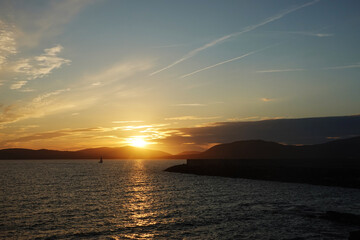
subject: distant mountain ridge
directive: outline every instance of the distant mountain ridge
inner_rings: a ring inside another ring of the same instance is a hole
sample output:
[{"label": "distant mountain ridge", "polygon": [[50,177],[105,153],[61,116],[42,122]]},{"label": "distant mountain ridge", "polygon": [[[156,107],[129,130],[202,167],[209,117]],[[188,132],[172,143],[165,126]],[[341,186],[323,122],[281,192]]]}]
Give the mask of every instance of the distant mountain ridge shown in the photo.
[{"label": "distant mountain ridge", "polygon": [[169,158],[173,155],[160,151],[145,149],[138,148],[129,146],[114,148],[101,147],[103,148],[94,148],[86,149],[75,151],[63,151],[42,149],[40,150],[35,150],[18,148],[6,149],[0,150],[0,159],[96,159],[102,157],[105,159],[160,159]]},{"label": "distant mountain ridge", "polygon": [[128,146],[116,148],[110,148],[106,147],[85,149],[76,151],[63,151],[42,149],[36,150],[17,148],[0,150],[0,159],[96,159],[102,157],[106,159],[332,159],[337,158],[356,159],[360,159],[360,136],[351,138],[336,140],[321,144],[297,146],[293,145],[285,145],[278,143],[260,140],[246,140],[223,144],[216,145],[203,152],[185,152],[175,155],[160,151],[139,148]]},{"label": "distant mountain ridge", "polygon": [[360,137],[336,140],[321,144],[297,146],[293,145],[285,145],[278,143],[260,140],[251,140],[237,141],[232,143],[220,144],[213,147],[199,154],[186,155],[186,158],[201,159],[306,159],[349,158],[353,159],[357,158],[360,159]]}]

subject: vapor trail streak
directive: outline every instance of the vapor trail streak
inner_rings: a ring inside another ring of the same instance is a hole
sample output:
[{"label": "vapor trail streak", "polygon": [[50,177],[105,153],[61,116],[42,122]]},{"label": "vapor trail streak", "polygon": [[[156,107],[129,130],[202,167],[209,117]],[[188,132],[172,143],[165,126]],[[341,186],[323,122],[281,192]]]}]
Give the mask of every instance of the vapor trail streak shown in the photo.
[{"label": "vapor trail streak", "polygon": [[278,45],[277,43],[276,45],[272,45],[261,49],[250,52],[234,58],[221,62],[215,64],[201,69],[195,71],[181,76],[179,77],[180,79],[183,78],[188,77],[197,73],[213,68],[218,66],[221,65],[234,61],[241,59],[256,53],[262,51],[263,51],[271,47]]},{"label": "vapor trail streak", "polygon": [[174,66],[196,55],[200,52],[205,50],[206,49],[214,46],[226,40],[250,31],[279,19],[293,12],[314,4],[320,1],[321,0],[315,0],[294,8],[293,8],[278,14],[267,19],[260,23],[246,27],[245,27],[243,31],[233,33],[214,40],[202,46],[191,51],[186,54],[181,58],[167,66],[163,68],[151,73],[150,76],[157,74]]}]

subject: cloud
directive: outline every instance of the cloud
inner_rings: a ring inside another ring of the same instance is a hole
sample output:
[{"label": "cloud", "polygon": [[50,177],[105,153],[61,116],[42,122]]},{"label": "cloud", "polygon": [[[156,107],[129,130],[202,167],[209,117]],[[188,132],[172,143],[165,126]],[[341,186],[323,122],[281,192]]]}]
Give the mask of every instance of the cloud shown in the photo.
[{"label": "cloud", "polygon": [[276,45],[271,45],[273,46],[270,46],[257,50],[244,54],[238,57],[233,58],[225,61],[220,62],[210,66],[203,68],[187,74],[181,76],[178,78],[183,78],[188,77],[190,76],[206,70],[222,65],[227,63],[241,59],[251,55],[269,48],[274,46]]},{"label": "cloud", "polygon": [[281,18],[291,13],[301,9],[308,6],[312,5],[320,1],[321,0],[315,0],[305,4],[295,7],[283,12],[273,16],[257,24],[248,26],[243,29],[242,31],[233,33],[219,38],[212,41],[204,45],[189,52],[179,59],[167,66],[163,68],[151,73],[150,76],[157,74],[174,66],[190,58],[207,49],[223,42],[226,40],[251,31],[257,29],[257,28],[272,22]]},{"label": "cloud", "polygon": [[99,86],[103,84],[100,82],[96,82],[91,84],[93,86]]},{"label": "cloud", "polygon": [[163,139],[158,139],[159,143],[169,144],[169,148],[174,149],[185,143],[192,142],[194,143],[190,149],[194,149],[195,147],[214,143],[227,143],[241,140],[260,139],[270,141],[280,142],[288,144],[312,144],[321,143],[329,141],[329,136],[335,136],[343,138],[360,135],[360,116],[344,116],[340,117],[325,117],[313,118],[291,119],[276,119],[257,121],[220,122],[201,127],[179,128],[172,129],[171,133],[168,128],[162,131],[168,131],[168,136]]},{"label": "cloud", "polygon": [[101,129],[99,128],[82,128],[80,129],[65,129],[54,131],[37,133],[31,134],[24,136],[12,139],[7,140],[0,143],[0,145],[6,145],[10,143],[17,143],[33,141],[40,140],[51,139],[60,137],[65,136],[73,135],[79,133],[84,133],[97,131],[101,131]]},{"label": "cloud", "polygon": [[137,73],[150,69],[153,65],[152,61],[146,60],[141,60],[139,61],[119,62],[103,70],[84,78],[83,83],[87,83],[93,86],[103,86],[122,80],[134,75]]},{"label": "cloud", "polygon": [[7,24],[0,20],[0,69],[7,61],[8,57],[17,53],[15,38],[14,30],[13,27]]},{"label": "cloud", "polygon": [[270,98],[261,98],[261,101],[266,102],[274,101],[276,99]]},{"label": "cloud", "polygon": [[342,138],[337,136],[335,137],[327,137],[327,139],[334,140],[336,140]]},{"label": "cloud", "polygon": [[70,134],[68,133],[63,132],[59,131],[55,131],[57,132],[39,133],[35,134],[18,138],[7,140],[0,144],[2,145],[15,142],[17,143],[22,142],[26,142],[30,141],[39,140],[50,139],[59,137],[64,136]]},{"label": "cloud", "polygon": [[[44,40],[53,38],[59,35],[63,30],[64,25],[68,24],[82,9],[88,5],[93,3],[93,0],[64,0],[60,1],[46,1],[41,9],[37,9],[39,13],[35,15],[31,12],[26,10],[20,9],[15,10],[14,16],[22,16],[12,20],[16,25],[18,29],[18,41],[19,45],[28,47],[32,47],[36,46]],[[12,7],[12,9],[16,9],[16,7]]]},{"label": "cloud", "polygon": [[176,104],[172,106],[188,107],[199,107],[206,106],[206,104],[196,103],[184,103],[180,104]]},{"label": "cloud", "polygon": [[21,78],[21,80],[17,80],[10,84],[10,89],[25,92],[33,91],[33,89],[20,89],[24,86],[31,80],[45,77],[49,75],[56,69],[60,68],[66,64],[70,64],[70,60],[57,56],[63,49],[62,45],[57,45],[51,48],[44,49],[44,53],[40,55],[28,58],[24,58],[19,60],[13,61],[9,61],[6,65],[5,63],[6,69],[1,69],[0,73],[5,76],[9,79],[11,79],[11,76],[15,74],[16,77],[13,79],[17,79]]},{"label": "cloud", "polygon": [[38,103],[36,102],[41,102],[45,99],[50,97],[51,96],[59,95],[60,94],[67,91],[70,91],[70,88],[66,88],[68,89],[62,89],[51,92],[44,94],[40,95],[33,99],[33,102]]},{"label": "cloud", "polygon": [[312,33],[308,33],[308,35],[320,37],[329,37],[334,36],[334,34],[330,34],[320,33],[316,33],[310,34]]},{"label": "cloud", "polygon": [[113,121],[111,122],[117,124],[132,123],[142,123],[145,121],[139,121],[136,120],[132,121]]},{"label": "cloud", "polygon": [[18,89],[18,91],[23,92],[33,92],[36,90],[27,88],[21,88],[23,89]]},{"label": "cloud", "polygon": [[305,69],[301,68],[296,68],[294,69],[273,69],[265,70],[255,71],[258,73],[277,73],[286,72],[301,71],[305,71]]},{"label": "cloud", "polygon": [[290,33],[304,35],[311,36],[320,37],[320,38],[327,37],[331,37],[335,35],[333,34],[326,33],[322,33],[306,32],[287,32]]},{"label": "cloud", "polygon": [[119,130],[129,131],[141,129],[147,129],[153,127],[153,125],[143,125],[139,126],[129,126],[113,127],[112,129],[117,130],[121,129]]},{"label": "cloud", "polygon": [[156,46],[152,48],[158,49],[159,48],[173,48],[185,46],[187,44],[172,44],[170,45]]},{"label": "cloud", "polygon": [[69,89],[61,89],[58,90],[39,95],[31,100],[22,102],[20,101],[16,102],[16,103],[5,106],[0,106],[0,126],[26,119],[31,118],[41,117],[45,115],[51,114],[65,109],[74,108],[74,105],[71,103],[61,102],[53,97],[59,95],[64,92],[69,91]]},{"label": "cloud", "polygon": [[229,121],[234,122],[243,121],[250,121],[259,120],[262,118],[258,116],[251,116],[251,117],[235,118],[230,118],[226,120]]},{"label": "cloud", "polygon": [[11,84],[10,89],[15,90],[15,89],[19,89],[27,83],[29,81],[18,81],[15,83]]},{"label": "cloud", "polygon": [[187,120],[202,120],[215,119],[220,117],[205,117],[189,116],[179,116],[181,117],[177,117],[165,118],[165,120],[182,120],[180,121]]},{"label": "cloud", "polygon": [[279,116],[277,117],[267,117],[261,116],[263,117],[259,116],[252,116],[250,117],[237,118],[233,118],[227,119],[227,121],[236,122],[241,122],[256,121],[269,120],[286,119],[286,117]]},{"label": "cloud", "polygon": [[[119,93],[128,93],[126,89],[119,91],[119,88],[111,86],[100,91],[98,91],[92,87],[89,88],[89,83],[100,81],[104,82],[103,86],[132,76],[151,67],[151,63],[144,61],[136,62],[119,63],[104,70],[93,74],[89,77],[85,77],[69,88],[60,89],[40,94],[30,100],[18,101],[16,103],[6,106],[0,107],[0,126],[16,122],[24,119],[44,117],[44,116],[70,110],[73,112],[96,104],[100,104],[101,100],[109,101],[109,97]],[[51,48],[44,53],[52,57],[57,54],[61,48]],[[12,86],[18,88],[22,86],[15,86]],[[24,83],[15,83],[20,84]]]},{"label": "cloud", "polygon": [[18,73],[22,73],[26,75],[28,80],[36,79],[38,78],[42,78],[49,75],[53,70],[59,68],[65,64],[69,64],[71,61],[67,59],[63,58],[57,56],[57,54],[61,52],[63,48],[61,45],[57,45],[52,48],[45,49],[43,54],[30,58],[19,60],[14,66],[14,71]]},{"label": "cloud", "polygon": [[13,14],[3,14],[3,17],[6,18],[6,22],[0,19],[0,64],[1,74],[10,80],[14,72],[20,74],[25,74],[27,77],[22,77],[21,82],[19,81],[10,85],[11,89],[19,89],[25,85],[26,81],[47,76],[55,69],[59,68],[64,64],[69,64],[70,60],[56,56],[63,50],[62,45],[57,45],[51,48],[45,49],[43,54],[33,57],[16,60],[12,60],[12,56],[19,53],[19,49],[30,49],[40,44],[45,39],[50,39],[61,33],[64,25],[68,23],[81,9],[90,3],[95,2],[92,0],[65,0],[63,1],[49,1],[37,9],[37,14],[25,8],[18,8],[14,2],[9,1],[1,6],[1,12],[6,13],[10,12]]},{"label": "cloud", "polygon": [[[106,88],[105,87],[106,85],[131,77],[142,71],[149,69],[152,65],[152,62],[141,60],[141,61],[118,63],[102,71],[84,77],[68,88],[55,90],[40,94],[31,99],[21,100],[9,105],[0,107],[0,127],[9,124],[31,118],[38,118],[66,111],[77,112],[81,109],[96,105],[101,104],[101,101],[109,101],[110,96],[111,97],[119,98],[119,93],[125,95],[134,90],[125,88],[125,84],[119,87],[119,84],[111,85]],[[51,56],[55,56],[61,49],[60,47],[47,49],[44,54]],[[88,83],[97,82],[100,81],[104,83],[101,87],[105,88],[100,91],[92,87]],[[18,88],[22,86],[15,86],[12,86]],[[15,83],[21,85],[24,83]],[[135,94],[139,94],[138,90]]]}]

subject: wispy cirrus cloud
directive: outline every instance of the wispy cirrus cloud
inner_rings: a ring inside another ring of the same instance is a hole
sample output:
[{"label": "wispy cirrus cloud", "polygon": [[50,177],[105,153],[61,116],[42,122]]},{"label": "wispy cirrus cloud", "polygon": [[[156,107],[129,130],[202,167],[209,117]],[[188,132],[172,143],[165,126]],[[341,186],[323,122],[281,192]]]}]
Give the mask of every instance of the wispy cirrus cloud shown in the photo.
[{"label": "wispy cirrus cloud", "polygon": [[82,82],[83,84],[87,84],[93,87],[105,86],[106,85],[122,80],[132,76],[136,74],[147,70],[153,67],[153,62],[150,60],[143,59],[145,60],[123,62],[115,63],[115,64],[103,70],[85,77]]},{"label": "wispy cirrus cloud", "polygon": [[[38,78],[42,78],[49,75],[55,69],[60,68],[63,64],[68,64],[72,61],[57,56],[63,49],[62,45],[57,45],[51,48],[45,49],[43,54],[31,57],[19,58],[15,59],[11,56],[21,54],[24,50],[28,51],[39,45],[40,42],[45,39],[50,39],[61,33],[64,25],[68,23],[80,10],[90,3],[95,1],[79,0],[74,1],[70,0],[63,1],[48,1],[42,7],[37,9],[39,13],[35,15],[32,11],[24,8],[19,8],[9,0],[7,4],[2,4],[1,13],[11,12],[13,14],[4,14],[2,19],[0,19],[0,73],[2,78],[7,79],[2,82],[9,82],[12,78],[15,82],[9,83],[9,89],[23,91],[33,91],[33,89],[23,89],[27,81]],[[14,73],[21,75],[14,78]],[[14,16],[18,16],[16,19]]]},{"label": "wispy cirrus cloud", "polygon": [[134,120],[130,121],[112,121],[112,123],[118,124],[133,123],[143,123],[144,121],[137,120]]},{"label": "wispy cirrus cloud", "polygon": [[[89,127],[87,128],[65,128],[52,131],[34,131],[30,129],[21,132],[17,130],[15,133],[7,134],[7,137],[0,140],[0,148],[19,147],[33,148],[38,148],[40,142],[42,148],[53,149],[59,149],[59,147],[63,149],[72,150],[82,149],[91,147],[108,146],[117,146],[123,137],[118,135],[112,135],[115,131],[101,127]],[[68,142],[74,143],[69,146]],[[81,139],[86,139],[86,141],[81,141]],[[99,140],[102,143],[99,145]]]},{"label": "wispy cirrus cloud", "polygon": [[326,37],[330,37],[334,36],[334,34],[328,33],[323,33],[307,32],[287,32],[289,33],[302,35],[311,36],[322,38]]},{"label": "wispy cirrus cloud", "polygon": [[157,74],[170,68],[188,59],[193,57],[199,53],[207,49],[217,45],[227,40],[240,35],[254,30],[260,27],[277,20],[282,18],[287,15],[291,13],[306,7],[314,4],[320,1],[321,0],[316,0],[309,2],[299,6],[295,7],[273,16],[257,24],[252,25],[245,27],[242,31],[229,34],[214,40],[204,45],[189,52],[179,59],[167,66],[151,73],[150,76]]},{"label": "wispy cirrus cloud", "polygon": [[[15,14],[21,17],[12,20],[18,29],[17,37],[19,46],[33,47],[38,46],[41,41],[45,39],[50,39],[55,37],[62,33],[64,26],[70,22],[80,11],[88,5],[96,1],[94,0],[63,0],[61,1],[47,1],[43,3],[43,8],[39,9],[39,14],[35,15],[31,12],[26,10],[16,10]],[[10,5],[11,10],[16,9]]]},{"label": "wispy cirrus cloud", "polygon": [[5,106],[0,106],[0,126],[26,119],[31,118],[35,118],[50,114],[67,109],[75,107],[72,103],[58,102],[54,97],[70,90],[71,89],[62,89],[42,94],[41,94],[29,101],[23,101],[18,102]]},{"label": "wispy cirrus cloud", "polygon": [[17,53],[16,43],[15,38],[14,27],[0,20],[0,68],[1,70],[2,65],[6,63],[9,56],[13,55]]},{"label": "wispy cirrus cloud", "polygon": [[10,85],[10,89],[14,90],[19,89],[25,85],[26,85],[27,81],[18,81]]},{"label": "wispy cirrus cloud", "polygon": [[165,45],[152,47],[156,49],[163,48],[174,48],[184,46],[187,44],[169,44],[171,45]]},{"label": "wispy cirrus cloud", "polygon": [[43,54],[30,58],[20,60],[15,64],[13,68],[15,72],[24,74],[27,76],[27,80],[31,80],[47,76],[55,69],[61,68],[62,65],[66,64],[70,64],[71,60],[60,57],[58,55],[63,49],[62,45],[57,45],[51,48],[45,49]]},{"label": "wispy cirrus cloud", "polygon": [[270,102],[276,100],[273,98],[261,98],[260,100],[264,102]]},{"label": "wispy cirrus cloud", "polygon": [[[15,82],[9,83],[10,89],[24,92],[29,91],[33,91],[33,89],[23,89],[23,86],[30,80],[47,76],[55,69],[60,68],[63,64],[68,64],[72,61],[57,56],[62,51],[63,47],[59,45],[44,50],[44,53],[33,57],[14,58],[13,55],[18,55],[25,51],[30,50],[39,45],[42,40],[54,37],[61,33],[64,25],[70,21],[80,10],[93,1],[79,0],[76,1],[68,0],[63,1],[48,1],[39,9],[39,13],[35,15],[27,9],[17,7],[10,1],[6,4],[2,4],[1,13],[11,12],[13,14],[4,14],[2,19],[0,19],[0,70],[1,78],[6,79],[1,82],[8,82],[13,78]],[[14,72],[18,75],[14,78]],[[14,16],[18,16],[16,19]]]},{"label": "wispy cirrus cloud", "polygon": [[182,103],[178,104],[174,104],[173,106],[186,107],[201,107],[206,106],[206,104],[198,103]]},{"label": "wispy cirrus cloud", "polygon": [[129,131],[143,129],[147,129],[153,127],[153,125],[140,125],[136,126],[126,126],[114,127],[111,129],[118,130]]},{"label": "wispy cirrus cloud", "polygon": [[[117,94],[121,93],[125,94],[129,91],[135,91],[124,86],[119,87],[117,83],[115,88],[112,84],[110,87],[105,88],[106,85],[121,80],[128,78],[151,67],[152,63],[148,61],[141,61],[118,63],[104,70],[94,73],[89,76],[85,76],[74,84],[67,88],[55,90],[43,93],[36,96],[31,99],[21,100],[6,106],[0,106],[0,126],[31,118],[37,118],[44,117],[48,115],[68,111],[74,112],[88,107],[93,106],[103,100],[108,101],[110,97],[114,97]],[[98,87],[105,87],[100,91],[94,87],[97,86],[89,86],[93,82],[98,82],[98,80],[105,83]],[[49,49],[46,53],[49,55],[53,55],[57,53],[57,49]],[[26,83],[19,83],[20,86],[12,86],[18,89]]]},{"label": "wispy cirrus cloud", "polygon": [[174,120],[178,121],[178,120],[182,121],[197,120],[205,120],[214,119],[221,118],[217,116],[215,117],[205,117],[189,116],[178,116],[180,117],[175,117],[165,118],[165,120]]},{"label": "wispy cirrus cloud", "polygon": [[66,88],[68,89],[61,89],[50,92],[40,95],[33,99],[33,102],[40,102],[47,98],[48,98],[52,96],[58,95],[64,92],[70,91],[70,88]]},{"label": "wispy cirrus cloud", "polygon": [[7,140],[0,142],[0,146],[7,145],[10,143],[17,143],[33,141],[50,139],[57,138],[65,136],[73,136],[79,134],[86,133],[101,132],[102,130],[101,128],[93,127],[94,128],[90,128],[70,129],[63,129],[55,131],[43,132],[28,134],[25,135],[20,137]]},{"label": "wispy cirrus cloud", "polygon": [[275,120],[284,119],[288,119],[288,117],[279,116],[277,117],[258,116],[253,116],[249,117],[235,118],[231,118],[227,119],[227,121],[232,122],[248,122],[253,121],[270,120]]},{"label": "wispy cirrus cloud", "polygon": [[57,56],[62,51],[63,47],[61,45],[57,45],[51,48],[44,49],[44,53],[38,56],[33,56],[35,57],[21,59],[13,63],[10,63],[10,69],[17,74],[24,75],[20,81],[16,81],[10,85],[10,89],[14,90],[18,90],[27,84],[28,81],[36,79],[45,77],[51,74],[53,70],[61,68],[64,64],[70,64],[70,60]]}]

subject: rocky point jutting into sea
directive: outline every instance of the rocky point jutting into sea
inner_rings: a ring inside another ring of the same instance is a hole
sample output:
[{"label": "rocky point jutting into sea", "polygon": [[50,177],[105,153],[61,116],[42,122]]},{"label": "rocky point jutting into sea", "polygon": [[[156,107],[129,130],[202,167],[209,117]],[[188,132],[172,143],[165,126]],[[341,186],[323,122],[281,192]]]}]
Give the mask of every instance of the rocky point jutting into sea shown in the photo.
[{"label": "rocky point jutting into sea", "polygon": [[170,172],[189,173],[201,175],[206,175],[231,177],[266,180],[305,183],[320,185],[337,186],[355,188],[360,188],[360,137],[333,141],[322,144],[302,146],[295,146],[283,145],[276,143],[257,140],[249,141],[241,141],[228,144],[223,144],[213,147],[201,154],[198,154],[196,159],[188,159],[186,164],[171,167],[165,170]]}]

